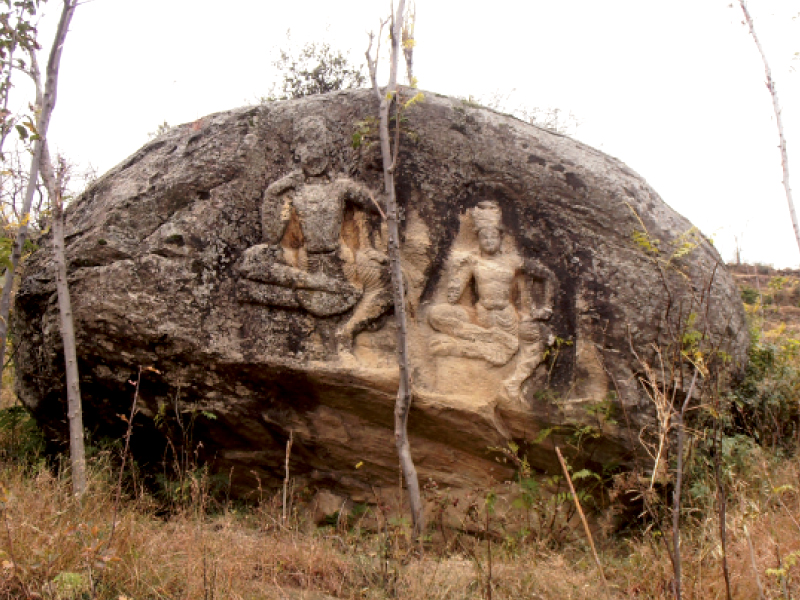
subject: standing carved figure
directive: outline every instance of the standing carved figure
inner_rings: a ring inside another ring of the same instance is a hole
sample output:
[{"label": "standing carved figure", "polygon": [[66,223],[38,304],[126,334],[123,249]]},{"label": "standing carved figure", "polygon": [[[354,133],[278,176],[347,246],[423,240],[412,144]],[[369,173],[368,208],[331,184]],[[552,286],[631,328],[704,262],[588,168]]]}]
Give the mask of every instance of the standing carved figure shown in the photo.
[{"label": "standing carved figure", "polygon": [[263,243],[249,248],[245,253],[237,271],[247,280],[240,289],[240,300],[282,307],[303,309],[318,317],[328,317],[342,314],[353,308],[353,314],[337,331],[337,345],[339,350],[349,353],[355,336],[387,311],[392,302],[388,286],[387,255],[375,248],[367,230],[366,211],[372,209],[373,202],[369,189],[346,177],[333,177],[329,174],[328,133],[323,117],[307,117],[295,125],[295,152],[301,167],[269,185],[265,192],[261,210]]},{"label": "standing carved figure", "polygon": [[[504,383],[508,396],[519,399],[523,383],[543,360],[545,349],[550,342],[550,332],[545,323],[552,313],[555,280],[551,272],[537,261],[523,259],[515,252],[504,252],[503,247],[502,211],[496,202],[482,201],[472,211],[472,217],[478,240],[478,250],[455,255],[451,260],[452,268],[446,292],[447,304],[433,305],[428,316],[429,323],[436,332],[431,341],[430,350],[433,355],[463,357],[483,360],[498,367],[508,364],[514,356],[518,356],[514,372]],[[541,282],[544,289],[539,307],[534,301],[530,285],[532,279]],[[472,306],[460,302],[470,284],[474,284],[476,299]]]}]

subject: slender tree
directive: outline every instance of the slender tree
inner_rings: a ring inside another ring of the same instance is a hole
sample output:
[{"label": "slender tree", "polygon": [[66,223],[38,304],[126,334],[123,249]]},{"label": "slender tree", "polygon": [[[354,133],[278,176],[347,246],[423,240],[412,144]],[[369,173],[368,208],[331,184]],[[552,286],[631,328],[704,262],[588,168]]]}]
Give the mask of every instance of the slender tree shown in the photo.
[{"label": "slender tree", "polygon": [[[400,135],[395,135],[394,152],[389,131],[389,111],[398,100],[397,72],[400,53],[404,50],[401,46],[405,5],[405,0],[400,0],[395,14],[389,17],[391,49],[389,81],[382,94],[377,82],[377,67],[380,45],[380,36],[386,22],[381,23],[374,59],[371,52],[373,39],[371,34],[369,47],[366,53],[372,87],[379,101],[379,130],[386,197],[386,217],[388,232],[388,253],[393,291],[395,316],[397,324],[397,351],[399,371],[399,383],[395,406],[395,440],[402,472],[408,492],[415,537],[422,533],[424,526],[424,516],[417,474],[411,454],[407,431],[408,418],[412,399],[410,376],[405,293],[400,256],[398,219],[395,180]],[[399,118],[395,124],[399,129]],[[403,47],[412,45],[404,42]],[[410,62],[407,57],[410,73]]]},{"label": "slender tree", "polygon": [[685,414],[694,392],[699,371],[696,367],[687,393],[680,410],[675,410],[674,414],[677,434],[677,446],[676,453],[677,461],[675,486],[673,492],[672,521],[673,547],[673,569],[675,581],[675,594],[676,600],[682,600],[682,570],[680,529],[681,497],[682,490],[685,428]]},{"label": "slender tree", "polygon": [[762,59],[766,77],[766,86],[770,93],[773,105],[779,137],[779,145],[781,156],[783,175],[783,182],[791,219],[798,247],[800,250],[800,226],[798,222],[789,179],[789,165],[786,141],[783,128],[782,113],[777,90],[767,58],[756,32],[753,19],[747,7],[745,0],[738,0],[752,37]]},{"label": "slender tree", "polygon": [[[36,134],[33,144],[33,154],[30,165],[29,176],[21,213],[20,224],[12,251],[10,264],[6,270],[3,288],[0,298],[0,386],[2,386],[2,375],[5,363],[5,355],[12,290],[16,272],[21,259],[24,245],[27,238],[31,207],[39,176],[43,150],[51,117],[56,103],[58,75],[63,48],[71,19],[77,4],[77,0],[65,0],[47,65],[43,95],[37,99],[38,115],[35,126]],[[31,50],[31,56],[35,61],[35,50]],[[34,79],[38,81],[38,73]]]},{"label": "slender tree", "polygon": [[67,166],[63,158],[58,158],[58,169],[54,171],[46,141],[43,144],[41,175],[51,201],[54,258],[61,330],[64,349],[67,391],[70,449],[73,495],[80,497],[86,492],[86,467],[82,411],[77,360],[77,348],[67,275],[64,232],[65,225],[64,210],[64,194],[66,186]]}]

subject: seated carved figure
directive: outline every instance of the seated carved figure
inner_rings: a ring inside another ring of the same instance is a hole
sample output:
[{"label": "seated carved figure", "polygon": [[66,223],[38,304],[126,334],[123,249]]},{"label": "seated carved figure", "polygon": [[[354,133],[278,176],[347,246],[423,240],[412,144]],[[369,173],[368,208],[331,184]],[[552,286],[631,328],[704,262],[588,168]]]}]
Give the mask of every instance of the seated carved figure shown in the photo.
[{"label": "seated carved figure", "polygon": [[[436,332],[430,343],[430,352],[435,355],[458,356],[483,360],[495,366],[507,365],[514,356],[518,356],[515,371],[504,383],[508,394],[513,398],[519,398],[522,384],[532,374],[543,358],[544,351],[549,342],[549,330],[544,323],[552,314],[553,288],[553,277],[551,272],[536,261],[525,261],[515,253],[503,251],[501,211],[496,202],[483,201],[471,212],[478,239],[478,250],[452,257],[451,277],[447,284],[447,304],[433,305],[428,316],[429,323]],[[534,305],[528,279],[535,279],[544,284],[542,308]],[[473,284],[477,298],[473,306],[460,304],[462,298],[469,285]]]},{"label": "seated carved figure", "polygon": [[[388,285],[387,257],[373,246],[368,236],[364,212],[372,207],[371,193],[362,185],[346,177],[333,178],[328,175],[327,132],[323,117],[309,117],[299,122],[295,129],[296,152],[302,168],[272,183],[265,191],[261,214],[263,243],[247,249],[237,270],[246,280],[240,287],[240,300],[287,308],[301,308],[318,317],[327,317],[342,314],[355,307],[352,316],[340,327],[337,339],[341,348],[347,352],[352,345],[353,337],[387,310],[391,303]],[[343,240],[343,228],[351,234],[349,240]]]}]

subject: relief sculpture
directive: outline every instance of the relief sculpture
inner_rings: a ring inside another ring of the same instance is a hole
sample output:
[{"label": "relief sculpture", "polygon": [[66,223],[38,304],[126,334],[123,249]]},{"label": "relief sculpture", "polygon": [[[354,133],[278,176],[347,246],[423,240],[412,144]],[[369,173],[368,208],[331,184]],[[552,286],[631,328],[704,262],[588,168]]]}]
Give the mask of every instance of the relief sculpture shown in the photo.
[{"label": "relief sculpture", "polygon": [[261,210],[263,243],[246,250],[237,269],[243,279],[239,283],[239,301],[306,311],[315,317],[326,318],[352,312],[339,327],[336,334],[337,352],[348,354],[352,348],[353,338],[388,310],[392,304],[386,255],[381,249],[380,231],[370,231],[367,212],[374,210],[372,194],[365,186],[346,177],[329,175],[328,132],[323,117],[308,117],[295,125],[295,152],[302,167],[269,185],[265,191]]},{"label": "relief sculpture", "polygon": [[[495,367],[515,365],[503,382],[506,393],[513,399],[520,399],[522,386],[543,360],[546,347],[552,343],[550,330],[546,323],[552,313],[555,279],[550,270],[536,260],[525,260],[503,240],[502,211],[496,202],[482,201],[471,212],[478,248],[453,252],[446,284],[446,302],[433,305],[428,314],[428,323],[434,331],[429,347],[431,354],[482,360]],[[534,283],[540,292],[534,296]]]}]

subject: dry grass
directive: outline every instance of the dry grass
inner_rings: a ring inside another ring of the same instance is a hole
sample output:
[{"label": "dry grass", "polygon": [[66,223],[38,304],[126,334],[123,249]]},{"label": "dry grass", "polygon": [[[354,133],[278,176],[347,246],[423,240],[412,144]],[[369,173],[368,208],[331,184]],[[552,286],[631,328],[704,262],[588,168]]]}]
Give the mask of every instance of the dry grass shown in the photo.
[{"label": "dry grass", "polygon": [[[203,494],[202,477],[195,481],[190,505],[167,518],[156,517],[154,504],[145,493],[124,501],[111,548],[106,548],[113,510],[113,472],[96,459],[88,495],[81,503],[71,498],[69,480],[46,469],[3,464],[0,471],[4,492],[4,523],[0,525],[0,598],[190,599],[343,598],[379,599],[384,598],[454,599],[485,598],[487,582],[486,540],[452,531],[449,544],[429,542],[423,552],[407,542],[408,527],[401,524],[376,533],[358,527],[316,528],[295,517],[291,527],[281,527],[278,501],[248,508],[217,507],[214,515],[205,510],[210,502]],[[795,458],[772,464],[763,458],[758,476],[742,484],[731,499],[728,517],[730,559],[734,598],[757,598],[756,580],[744,531],[747,526],[756,552],[754,557],[767,598],[800,597],[800,566],[791,561],[800,551],[800,497],[796,491],[799,474]],[[606,597],[586,544],[577,530],[555,551],[545,538],[534,543],[499,535],[493,544],[492,595],[493,599],[548,598],[598,599]],[[601,557],[615,598],[671,598],[671,564],[660,535],[650,532],[625,539],[611,534],[600,541]],[[684,598],[724,598],[715,514],[694,518],[684,531]],[[509,531],[510,516],[491,525],[495,533]],[[784,568],[783,575],[768,570]]]}]

